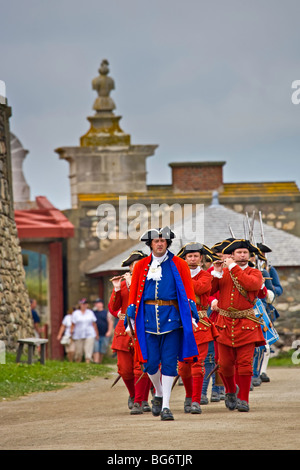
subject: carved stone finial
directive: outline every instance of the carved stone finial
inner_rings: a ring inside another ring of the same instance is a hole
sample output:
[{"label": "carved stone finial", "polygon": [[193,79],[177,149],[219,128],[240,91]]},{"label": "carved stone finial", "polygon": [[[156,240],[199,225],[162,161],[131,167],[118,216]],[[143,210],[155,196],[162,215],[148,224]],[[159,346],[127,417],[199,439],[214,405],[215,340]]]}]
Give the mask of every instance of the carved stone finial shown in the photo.
[{"label": "carved stone finial", "polygon": [[97,91],[99,97],[95,100],[93,108],[97,111],[94,115],[87,118],[91,125],[91,126],[88,132],[80,138],[80,144],[82,147],[97,146],[103,146],[130,145],[130,135],[124,133],[119,124],[121,117],[114,115],[115,103],[109,96],[111,91],[115,88],[114,81],[108,74],[109,72],[108,62],[105,58],[101,63],[99,70],[99,76],[92,80],[92,88]]},{"label": "carved stone finial", "polygon": [[107,112],[111,113],[116,107],[114,101],[109,97],[111,90],[115,89],[114,80],[108,76],[109,70],[109,63],[105,58],[101,63],[99,70],[99,76],[98,76],[92,80],[92,88],[99,94],[94,103],[93,108],[98,113]]}]

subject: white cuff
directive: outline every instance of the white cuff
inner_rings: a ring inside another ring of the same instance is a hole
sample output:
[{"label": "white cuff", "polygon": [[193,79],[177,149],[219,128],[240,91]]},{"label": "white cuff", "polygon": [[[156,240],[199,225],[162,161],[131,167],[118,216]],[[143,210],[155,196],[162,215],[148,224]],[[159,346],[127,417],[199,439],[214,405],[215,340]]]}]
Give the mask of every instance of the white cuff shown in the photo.
[{"label": "white cuff", "polygon": [[213,270],[212,272],[211,270],[211,275],[215,277],[220,279],[221,278],[223,277],[223,272],[224,271],[220,272]]},{"label": "white cuff", "polygon": [[267,290],[267,295],[266,299],[267,303],[271,303],[270,304],[274,301],[275,295],[273,291],[269,290]]},{"label": "white cuff", "polygon": [[114,291],[117,292],[121,290],[121,288],[119,287],[114,287]]},{"label": "white cuff", "polygon": [[228,268],[230,271],[232,269],[236,266],[238,265],[234,262],[230,264]]}]

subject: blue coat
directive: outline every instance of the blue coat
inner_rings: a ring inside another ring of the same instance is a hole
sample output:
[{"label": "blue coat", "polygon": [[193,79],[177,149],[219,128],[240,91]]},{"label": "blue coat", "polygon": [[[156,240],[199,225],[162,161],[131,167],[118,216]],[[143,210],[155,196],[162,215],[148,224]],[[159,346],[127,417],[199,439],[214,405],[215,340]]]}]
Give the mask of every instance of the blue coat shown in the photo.
[{"label": "blue coat", "polygon": [[[194,335],[192,321],[192,314],[197,321],[198,315],[196,307],[195,296],[190,271],[185,261],[168,251],[168,266],[166,272],[166,279],[169,279],[171,289],[166,291],[171,297],[166,296],[161,300],[169,300],[174,297],[175,292],[178,303],[179,311],[174,312],[175,307],[170,307],[162,308],[161,312],[162,316],[162,328],[159,333],[163,333],[182,326],[183,332],[179,356],[180,361],[192,359],[198,355],[198,350]],[[137,351],[138,359],[143,362],[147,361],[147,352],[145,331],[148,330],[145,320],[150,317],[146,311],[145,315],[145,296],[149,296],[150,291],[149,286],[150,281],[146,279],[152,259],[152,254],[141,260],[134,267],[131,284],[127,312],[128,317],[135,319],[135,327],[137,339]],[[149,328],[154,333],[158,333],[155,325],[151,324]],[[164,278],[162,285],[166,282]]]}]

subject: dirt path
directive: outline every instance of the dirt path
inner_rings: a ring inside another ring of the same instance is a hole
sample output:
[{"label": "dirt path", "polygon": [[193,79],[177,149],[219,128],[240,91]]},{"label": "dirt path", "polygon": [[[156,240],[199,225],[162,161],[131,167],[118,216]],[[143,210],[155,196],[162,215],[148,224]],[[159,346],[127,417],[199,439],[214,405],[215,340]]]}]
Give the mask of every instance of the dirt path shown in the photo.
[{"label": "dirt path", "polygon": [[202,415],[189,415],[183,413],[184,390],[182,386],[176,385],[172,393],[171,408],[175,418],[174,422],[164,422],[148,413],[137,416],[130,415],[127,406],[127,392],[121,380],[111,389],[112,383],[116,376],[114,372],[109,378],[97,378],[59,391],[34,394],[15,401],[4,401],[0,403],[0,450],[144,450],[198,450],[265,449],[287,450],[300,449],[300,369],[269,369],[270,382],[255,388],[250,395],[250,413],[244,413],[236,411],[231,412],[225,408],[224,402],[202,405]]}]

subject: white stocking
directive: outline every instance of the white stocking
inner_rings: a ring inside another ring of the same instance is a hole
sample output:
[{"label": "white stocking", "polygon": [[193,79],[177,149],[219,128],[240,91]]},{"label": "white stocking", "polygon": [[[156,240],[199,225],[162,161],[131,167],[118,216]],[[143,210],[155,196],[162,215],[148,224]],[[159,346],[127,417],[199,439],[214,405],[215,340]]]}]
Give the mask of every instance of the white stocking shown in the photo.
[{"label": "white stocking", "polygon": [[261,370],[261,374],[264,373],[266,373],[269,360],[270,356],[270,347],[268,343],[266,346],[266,352],[265,350],[264,355]]},{"label": "white stocking", "polygon": [[155,374],[152,375],[148,374],[149,377],[155,389],[155,396],[162,397],[163,395],[163,390],[161,380],[161,373],[159,369]]},{"label": "white stocking", "polygon": [[166,408],[170,408],[169,405],[169,404],[174,378],[173,376],[168,376],[162,375],[162,380],[163,398],[162,409]]}]

